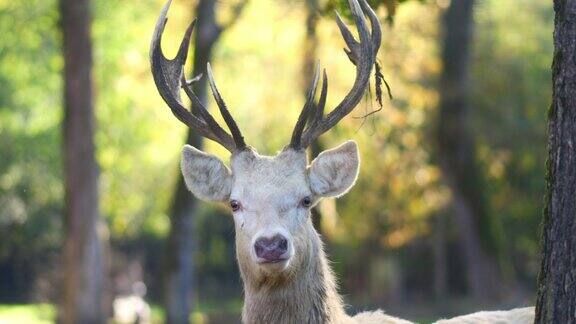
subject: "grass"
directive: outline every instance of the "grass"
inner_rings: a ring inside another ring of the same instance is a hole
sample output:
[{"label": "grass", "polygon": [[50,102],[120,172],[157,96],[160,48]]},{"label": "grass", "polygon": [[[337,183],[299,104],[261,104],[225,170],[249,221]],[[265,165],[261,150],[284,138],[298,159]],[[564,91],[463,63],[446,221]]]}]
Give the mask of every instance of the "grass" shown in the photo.
[{"label": "grass", "polygon": [[[55,322],[56,312],[54,305],[48,304],[6,304],[0,306],[0,324],[24,323],[27,324],[47,324]],[[242,301],[238,299],[215,301],[201,302],[198,309],[191,314],[191,323],[198,324],[206,323],[208,318],[215,315],[220,315],[224,313],[233,314],[234,318],[240,311]],[[164,313],[162,308],[156,305],[152,305],[152,323],[163,323]]]},{"label": "grass", "polygon": [[[54,306],[50,304],[16,304],[14,305],[0,305],[0,324],[24,323],[27,324],[47,324],[55,322],[56,315],[56,311]],[[191,323],[198,324],[217,322],[238,322],[240,309],[243,301],[237,299],[215,301],[213,300],[200,303],[199,309],[190,315]],[[164,313],[163,309],[156,305],[152,305],[152,324],[158,324],[163,323]],[[431,323],[435,320],[428,318],[418,318],[417,323]],[[221,317],[227,313],[228,317]]]},{"label": "grass", "polygon": [[56,314],[54,307],[49,304],[25,304],[23,305],[0,305],[0,324],[18,323],[35,324],[45,324],[54,323],[54,319]]}]

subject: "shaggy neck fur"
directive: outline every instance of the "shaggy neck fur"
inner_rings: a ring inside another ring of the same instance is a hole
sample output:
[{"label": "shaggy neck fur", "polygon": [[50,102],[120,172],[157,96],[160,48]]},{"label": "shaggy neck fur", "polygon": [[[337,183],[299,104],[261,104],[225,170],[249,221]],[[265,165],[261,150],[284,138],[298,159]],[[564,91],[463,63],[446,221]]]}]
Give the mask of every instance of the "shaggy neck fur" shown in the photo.
[{"label": "shaggy neck fur", "polygon": [[245,303],[242,314],[243,323],[331,323],[343,323],[349,319],[345,314],[341,298],[337,292],[335,279],[327,261],[320,238],[309,221],[306,230],[311,231],[309,236],[308,250],[298,262],[302,263],[291,272],[272,277],[262,273],[254,273],[249,266],[239,260],[241,273],[244,284],[245,296]]}]

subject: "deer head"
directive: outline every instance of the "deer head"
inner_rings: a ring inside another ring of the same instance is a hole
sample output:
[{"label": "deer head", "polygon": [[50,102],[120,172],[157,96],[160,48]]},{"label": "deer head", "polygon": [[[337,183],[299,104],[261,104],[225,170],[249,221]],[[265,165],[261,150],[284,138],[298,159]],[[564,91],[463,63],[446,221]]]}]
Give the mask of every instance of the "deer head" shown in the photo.
[{"label": "deer head", "polygon": [[[151,47],[151,62],[154,79],[161,96],[178,119],[199,134],[220,144],[231,152],[231,160],[229,168],[218,158],[187,145],[183,149],[181,167],[187,187],[194,195],[203,200],[228,203],[235,223],[237,256],[243,278],[256,284],[265,282],[274,283],[282,282],[295,275],[314,257],[315,248],[321,244],[310,219],[310,210],[322,197],[337,197],[346,193],[354,183],[357,177],[359,166],[358,148],[355,142],[350,141],[322,153],[309,164],[305,150],[318,137],[333,127],[357,105],[368,85],[371,71],[380,45],[381,31],[377,17],[365,0],[348,0],[360,37],[357,41],[338,15],[337,24],[348,47],[345,51],[351,61],[356,67],[356,78],[350,91],[330,113],[324,114],[328,86],[326,72],[324,71],[319,100],[315,100],[320,75],[318,66],[307,96],[307,100],[297,121],[289,144],[274,157],[260,156],[256,150],[246,144],[237,125],[228,110],[216,86],[210,65],[207,66],[207,74],[213,95],[230,133],[223,129],[208,112],[193,91],[183,72],[194,22],[188,28],[176,57],[170,61],[163,54],[160,46],[170,0],[164,7],[157,23]],[[186,110],[180,98],[182,88],[193,104],[192,111]],[[371,26],[369,31],[365,18],[366,14]]]}]

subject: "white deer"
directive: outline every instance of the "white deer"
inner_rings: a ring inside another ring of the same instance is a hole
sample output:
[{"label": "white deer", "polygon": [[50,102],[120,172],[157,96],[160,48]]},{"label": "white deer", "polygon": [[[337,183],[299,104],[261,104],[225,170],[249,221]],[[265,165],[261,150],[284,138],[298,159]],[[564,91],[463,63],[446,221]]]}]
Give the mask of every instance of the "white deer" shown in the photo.
[{"label": "white deer", "polygon": [[[327,76],[324,70],[319,100],[314,101],[319,79],[319,69],[317,68],[304,106],[293,131],[290,144],[275,156],[261,156],[247,144],[218,91],[209,63],[207,72],[212,92],[230,134],[217,123],[198,98],[185,78],[183,70],[195,21],[190,24],[175,59],[170,60],[164,56],[161,49],[161,40],[171,0],[164,7],[156,25],[150,53],[152,73],[159,93],[177,118],[202,136],[217,142],[231,152],[230,169],[218,158],[187,145],[183,149],[181,167],[187,187],[197,197],[206,201],[224,202],[230,205],[235,225],[237,258],[244,286],[245,297],[242,316],[243,323],[324,323],[328,324],[377,323],[407,324],[412,322],[386,315],[381,311],[365,312],[352,317],[345,313],[343,301],[337,291],[337,284],[323,249],[322,241],[312,224],[310,210],[324,197],[341,197],[354,185],[358,174],[360,161],[356,142],[349,141],[333,149],[322,152],[309,164],[305,149],[318,137],[333,127],[357,105],[365,92],[381,41],[381,31],[378,18],[365,0],[348,0],[359,35],[358,42],[337,14],[337,24],[348,47],[345,52],[356,67],[356,77],[351,90],[331,112],[324,116],[327,91]],[[194,109],[190,111],[185,108],[180,98],[180,88],[190,97]],[[370,23],[369,31],[365,15]]]},{"label": "white deer", "polygon": [[[356,41],[339,16],[337,23],[348,46],[347,55],[357,69],[355,82],[351,90],[337,107],[325,117],[323,113],[327,92],[327,78],[324,72],[320,99],[315,103],[315,95],[319,78],[318,68],[308,93],[307,100],[294,129],[290,144],[274,157],[262,156],[246,144],[216,87],[210,66],[206,66],[212,92],[231,135],[221,128],[198,99],[182,75],[194,22],[189,26],[177,56],[172,61],[165,58],[160,45],[170,1],[164,6],[156,27],[151,48],[151,61],[154,80],[162,97],[178,119],[201,135],[219,143],[231,152],[230,170],[219,158],[187,145],[183,149],[181,167],[187,187],[198,198],[208,201],[227,202],[232,210],[236,233],[236,252],[246,295],[241,319],[246,323],[411,323],[389,316],[380,311],[360,314],[354,317],[346,315],[342,300],[337,291],[337,284],[324,252],[322,242],[311,221],[310,210],[323,197],[337,197],[346,193],[356,180],[359,167],[359,157],[356,142],[349,141],[334,149],[323,152],[308,165],[306,150],[313,140],[331,128],[357,105],[366,89],[381,41],[381,31],[377,17],[365,0],[350,0],[349,4],[358,29],[360,41]],[[182,87],[194,106],[193,113],[184,108],[179,93]],[[364,14],[367,14],[372,30],[368,29]]]}]

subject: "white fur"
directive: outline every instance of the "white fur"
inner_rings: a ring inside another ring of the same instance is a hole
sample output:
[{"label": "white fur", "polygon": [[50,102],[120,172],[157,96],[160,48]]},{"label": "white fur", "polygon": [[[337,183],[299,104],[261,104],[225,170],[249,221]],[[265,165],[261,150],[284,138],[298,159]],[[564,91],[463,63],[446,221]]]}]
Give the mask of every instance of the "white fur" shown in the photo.
[{"label": "white fur", "polygon": [[[320,323],[324,324],[389,323],[405,324],[409,322],[388,316],[381,311],[361,313],[353,318],[345,314],[343,302],[337,291],[337,284],[324,252],[322,242],[311,221],[310,208],[323,197],[341,196],[352,187],[358,175],[359,163],[358,149],[355,142],[349,141],[334,149],[322,153],[308,166],[305,151],[288,148],[273,157],[261,156],[251,148],[234,154],[231,158],[231,171],[217,158],[188,146],[184,147],[182,169],[187,186],[194,195],[205,200],[217,201],[236,200],[242,207],[233,213],[236,236],[236,254],[244,286],[245,300],[242,316],[243,323]],[[288,240],[289,259],[269,264],[260,262],[254,252],[254,242],[261,237],[271,237],[278,233]],[[313,203],[308,205],[302,203],[306,196]]]},{"label": "white fur", "polygon": [[379,310],[370,312],[364,312],[360,313],[353,317],[356,323],[363,324],[413,324],[412,322],[402,319],[386,315],[383,311]]},{"label": "white fur", "polygon": [[121,324],[128,324],[137,323],[146,324],[151,323],[151,311],[150,307],[142,297],[137,295],[130,295],[126,296],[119,296],[114,299],[113,304],[114,323]]},{"label": "white fur", "polygon": [[450,319],[437,321],[436,324],[530,324],[534,323],[535,313],[535,307],[526,307],[524,308],[519,308],[506,311],[483,311]]}]

